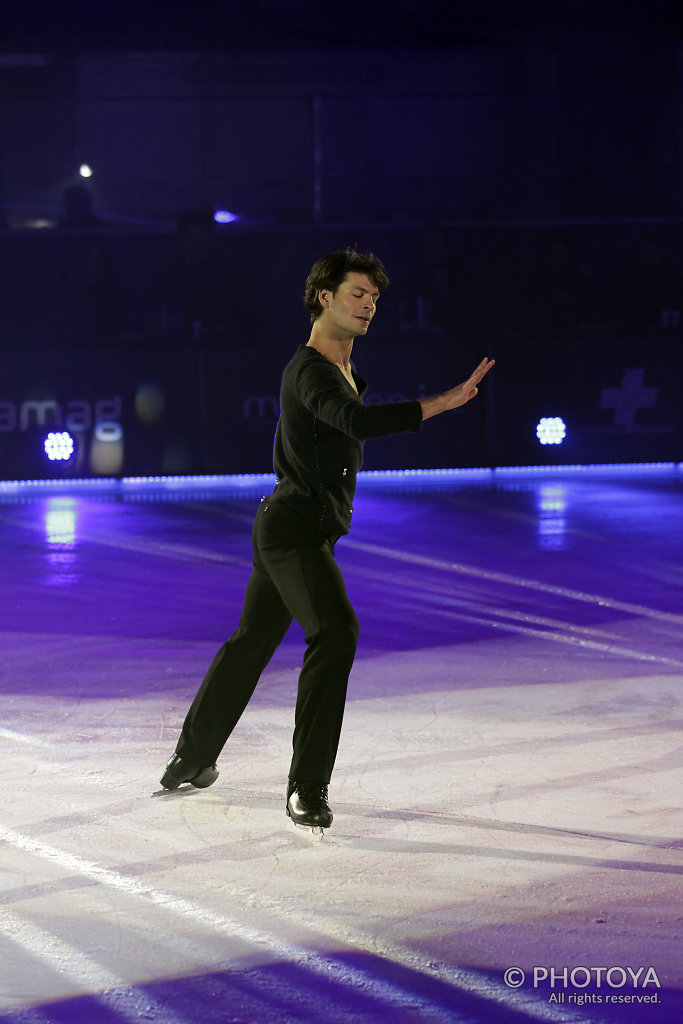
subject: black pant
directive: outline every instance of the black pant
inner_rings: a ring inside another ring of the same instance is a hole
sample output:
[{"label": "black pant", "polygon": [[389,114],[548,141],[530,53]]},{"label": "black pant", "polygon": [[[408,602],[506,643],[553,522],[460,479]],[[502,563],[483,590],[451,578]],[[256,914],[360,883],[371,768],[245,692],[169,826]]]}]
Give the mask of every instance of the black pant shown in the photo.
[{"label": "black pant", "polygon": [[301,520],[281,503],[265,499],[256,516],[253,531],[254,569],[248,582],[238,628],[217,653],[188,712],[176,750],[188,762],[202,766],[214,763],[250,700],[260,676],[282,640],[293,619],[303,627],[307,646],[298,684],[290,780],[328,783],[334,766],[342,723],[348,678],[353,663],[358,637],[358,621],[348,597],[342,575],[334,559],[334,540],[302,526]]}]

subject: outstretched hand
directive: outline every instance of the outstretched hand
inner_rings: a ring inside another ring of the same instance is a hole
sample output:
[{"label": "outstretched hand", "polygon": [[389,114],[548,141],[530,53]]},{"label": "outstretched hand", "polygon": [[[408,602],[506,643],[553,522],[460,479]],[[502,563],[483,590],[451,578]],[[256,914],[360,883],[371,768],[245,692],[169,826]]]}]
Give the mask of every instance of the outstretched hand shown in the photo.
[{"label": "outstretched hand", "polygon": [[495,360],[484,358],[468,378],[461,384],[438,395],[428,398],[420,399],[424,420],[442,412],[454,409],[463,406],[478,394],[478,386],[483,378],[495,364]]}]

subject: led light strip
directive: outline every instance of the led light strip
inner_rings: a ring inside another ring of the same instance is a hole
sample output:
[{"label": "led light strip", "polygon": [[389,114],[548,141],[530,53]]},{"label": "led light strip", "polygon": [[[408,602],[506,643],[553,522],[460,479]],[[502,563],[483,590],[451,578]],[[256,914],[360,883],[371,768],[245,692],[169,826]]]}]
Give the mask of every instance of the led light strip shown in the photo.
[{"label": "led light strip", "polygon": [[[85,478],[17,480],[0,481],[0,495],[27,491],[34,492],[42,490],[67,492],[71,490],[119,491],[160,488],[170,490],[206,488],[245,490],[252,487],[272,487],[277,479],[271,473],[258,474],[126,477],[120,478]],[[358,475],[359,484],[370,483],[385,483],[389,485],[412,479],[428,482],[440,482],[495,477],[499,475],[556,475],[565,473],[590,475],[656,473],[670,473],[683,470],[683,463],[667,462],[649,462],[645,463],[628,463],[510,466],[465,468],[377,470],[361,471]]]}]

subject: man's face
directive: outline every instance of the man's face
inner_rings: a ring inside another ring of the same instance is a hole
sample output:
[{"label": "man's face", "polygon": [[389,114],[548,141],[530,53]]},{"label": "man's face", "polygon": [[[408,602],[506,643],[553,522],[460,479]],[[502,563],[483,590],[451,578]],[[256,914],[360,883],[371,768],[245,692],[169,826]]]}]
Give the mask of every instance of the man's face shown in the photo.
[{"label": "man's face", "polygon": [[375,283],[366,274],[351,272],[346,277],[335,293],[323,289],[319,294],[323,310],[323,316],[327,317],[328,321],[342,336],[353,337],[366,334],[370,323],[375,313],[379,291]]}]

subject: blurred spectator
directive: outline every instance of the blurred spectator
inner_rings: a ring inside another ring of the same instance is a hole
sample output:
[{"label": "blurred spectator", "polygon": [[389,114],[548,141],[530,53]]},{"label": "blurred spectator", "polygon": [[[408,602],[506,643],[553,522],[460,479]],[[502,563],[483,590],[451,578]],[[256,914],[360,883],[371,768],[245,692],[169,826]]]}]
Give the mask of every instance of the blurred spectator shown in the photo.
[{"label": "blurred spectator", "polygon": [[518,305],[518,326],[523,335],[531,339],[566,339],[576,337],[582,328],[601,325],[605,318],[603,306],[597,285],[582,268],[576,257],[569,237],[560,231],[546,235],[541,252],[522,287]]},{"label": "blurred spectator", "polygon": [[679,333],[683,311],[683,289],[680,267],[660,237],[648,232],[638,239],[628,260],[624,266],[617,283],[617,325],[631,337],[640,336],[644,341],[665,333]]},{"label": "blurred spectator", "polygon": [[82,185],[76,184],[66,188],[63,193],[64,215],[58,225],[63,229],[84,229],[98,227],[103,222],[93,211],[94,200],[92,194],[88,188]]},{"label": "blurred spectator", "polygon": [[120,277],[105,240],[98,237],[88,237],[80,242],[71,256],[59,272],[48,307],[48,328],[52,335],[51,348],[96,348],[118,343],[127,328],[126,300]]},{"label": "blurred spectator", "polygon": [[242,333],[245,321],[254,309],[244,269],[240,269],[237,276],[221,253],[213,209],[207,206],[188,211],[179,218],[172,254],[154,289],[153,329],[164,340],[182,344],[195,343],[210,344],[228,340]]},{"label": "blurred spectator", "polygon": [[439,223],[427,223],[420,232],[418,262],[402,290],[401,316],[401,329],[407,331],[416,330],[443,336],[454,342],[475,341],[485,334],[489,326],[488,313],[482,292],[474,276],[452,253],[448,235]]}]

